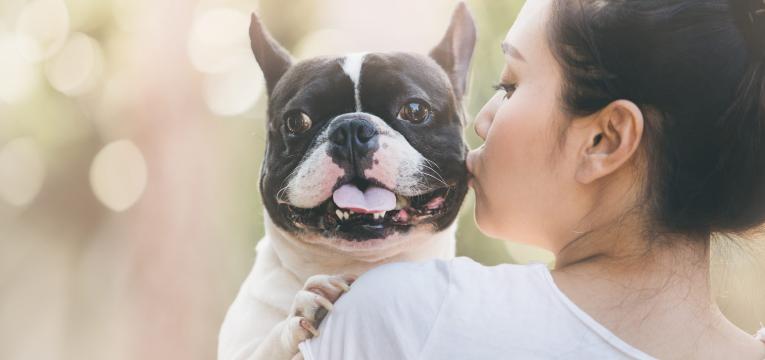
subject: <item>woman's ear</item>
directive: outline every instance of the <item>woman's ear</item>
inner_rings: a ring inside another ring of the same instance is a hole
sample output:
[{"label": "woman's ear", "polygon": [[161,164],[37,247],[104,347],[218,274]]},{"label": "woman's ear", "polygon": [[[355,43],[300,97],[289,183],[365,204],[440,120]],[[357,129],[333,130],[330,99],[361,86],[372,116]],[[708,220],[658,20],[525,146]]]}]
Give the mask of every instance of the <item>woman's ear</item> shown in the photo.
[{"label": "woman's ear", "polygon": [[633,157],[640,144],[644,127],[644,120],[642,112],[638,106],[628,100],[616,100],[595,115],[586,130],[587,138],[587,143],[581,147],[580,160],[576,170],[576,180],[583,184],[589,184],[618,170]]}]

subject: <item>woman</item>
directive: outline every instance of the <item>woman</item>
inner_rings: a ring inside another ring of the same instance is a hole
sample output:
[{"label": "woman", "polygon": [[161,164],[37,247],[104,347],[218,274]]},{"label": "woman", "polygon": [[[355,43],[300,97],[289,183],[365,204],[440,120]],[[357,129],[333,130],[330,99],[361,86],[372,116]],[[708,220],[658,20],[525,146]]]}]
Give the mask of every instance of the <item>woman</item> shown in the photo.
[{"label": "woman", "polygon": [[729,323],[714,302],[709,280],[709,240],[714,232],[745,234],[765,221],[765,4],[760,0],[536,0],[527,2],[502,45],[507,62],[502,72],[500,90],[478,115],[474,129],[486,142],[467,158],[477,199],[475,218],[481,230],[492,236],[541,246],[556,253],[556,269],[550,272],[542,265],[485,267],[463,258],[419,264],[395,264],[376,269],[361,277],[321,327],[322,336],[300,345],[306,359],[367,359],[620,358],[706,358],[765,359],[765,344]]}]

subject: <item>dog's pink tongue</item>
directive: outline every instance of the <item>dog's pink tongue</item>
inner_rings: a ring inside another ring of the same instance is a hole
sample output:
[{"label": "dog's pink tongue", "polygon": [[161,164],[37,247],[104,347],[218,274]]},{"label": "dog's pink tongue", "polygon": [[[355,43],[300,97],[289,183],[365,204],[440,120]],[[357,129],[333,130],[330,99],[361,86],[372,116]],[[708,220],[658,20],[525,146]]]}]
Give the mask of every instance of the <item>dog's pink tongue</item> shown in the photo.
[{"label": "dog's pink tongue", "polygon": [[394,209],[396,205],[396,196],[389,190],[377,187],[368,187],[364,193],[355,186],[350,184],[347,184],[342,186],[333,193],[333,202],[340,208],[351,210],[360,213],[376,213],[389,211]]}]

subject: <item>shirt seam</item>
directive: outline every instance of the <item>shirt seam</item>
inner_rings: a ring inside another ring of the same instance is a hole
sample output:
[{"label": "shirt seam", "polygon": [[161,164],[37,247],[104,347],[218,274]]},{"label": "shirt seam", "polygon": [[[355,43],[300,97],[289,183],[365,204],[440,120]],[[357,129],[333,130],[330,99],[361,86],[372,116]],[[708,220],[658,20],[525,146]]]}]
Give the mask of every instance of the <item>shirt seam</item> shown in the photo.
[{"label": "shirt seam", "polygon": [[434,331],[436,323],[438,322],[445,306],[447,300],[452,292],[453,278],[453,260],[448,262],[448,275],[447,290],[445,295],[442,300],[437,313],[431,325],[421,349],[418,353],[416,359],[421,359],[431,340],[432,335]]}]

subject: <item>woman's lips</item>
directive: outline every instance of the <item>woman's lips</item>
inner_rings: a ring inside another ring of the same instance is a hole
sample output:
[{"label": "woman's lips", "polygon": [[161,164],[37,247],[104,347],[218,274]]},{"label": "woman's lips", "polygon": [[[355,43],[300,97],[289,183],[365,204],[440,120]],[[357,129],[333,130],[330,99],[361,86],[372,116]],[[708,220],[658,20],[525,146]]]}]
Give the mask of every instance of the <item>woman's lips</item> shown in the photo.
[{"label": "woman's lips", "polygon": [[467,156],[466,161],[466,166],[468,171],[472,178],[473,170],[473,166],[472,164],[474,160],[473,161],[474,154],[473,156],[473,151],[470,151]]},{"label": "woman's lips", "polygon": [[479,152],[483,149],[483,146],[468,153],[466,161],[467,171],[468,169],[469,174],[468,187],[475,189],[476,177],[476,169],[477,171],[476,165],[477,157],[479,156]]},{"label": "woman's lips", "polygon": [[471,176],[475,176],[476,172],[476,162],[480,152],[483,150],[483,146],[469,152],[466,159],[466,163],[467,169]]}]

